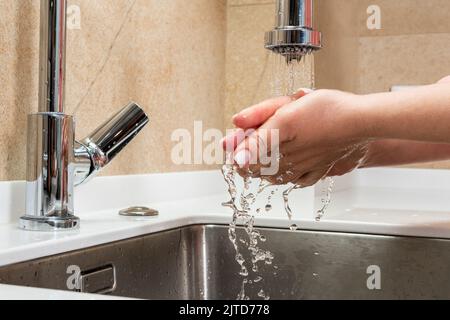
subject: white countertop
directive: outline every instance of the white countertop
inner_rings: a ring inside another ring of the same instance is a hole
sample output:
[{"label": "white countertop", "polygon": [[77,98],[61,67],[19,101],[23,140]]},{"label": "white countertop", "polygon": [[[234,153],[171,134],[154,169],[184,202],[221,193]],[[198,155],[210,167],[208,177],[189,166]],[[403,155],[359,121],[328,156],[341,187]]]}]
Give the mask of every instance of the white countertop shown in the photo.
[{"label": "white countertop", "polygon": [[81,293],[65,291],[44,289],[5,285],[0,285],[0,300],[124,300],[124,298],[120,298],[116,297]]},{"label": "white countertop", "polygon": [[[193,224],[228,224],[231,219],[231,212],[219,204],[228,199],[224,185],[218,172],[201,172],[122,177],[98,178],[76,193],[78,214],[82,221],[80,231],[48,233],[22,231],[17,228],[18,214],[23,210],[17,202],[23,189],[20,183],[0,183],[0,266],[11,264],[151,233]],[[450,238],[450,173],[443,171],[400,169],[362,170],[338,180],[331,206],[321,222],[314,221],[312,211],[315,199],[313,189],[301,190],[296,194],[293,203],[295,221],[288,222],[281,202],[275,202],[272,213],[259,215],[256,220],[257,226],[287,228],[295,222],[301,229],[329,231],[446,238]],[[5,286],[0,285],[0,298],[61,299],[97,298],[57,291]],[[122,217],[117,214],[119,210],[132,205],[147,205],[160,211],[159,217],[143,218]]]}]

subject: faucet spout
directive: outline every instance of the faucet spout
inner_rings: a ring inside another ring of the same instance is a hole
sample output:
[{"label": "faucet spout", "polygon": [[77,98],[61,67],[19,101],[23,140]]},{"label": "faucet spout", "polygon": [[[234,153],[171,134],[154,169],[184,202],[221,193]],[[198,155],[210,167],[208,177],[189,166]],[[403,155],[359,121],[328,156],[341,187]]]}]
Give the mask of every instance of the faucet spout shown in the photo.
[{"label": "faucet spout", "polygon": [[300,61],[302,57],[322,48],[322,33],[313,29],[313,10],[314,0],[276,0],[277,8],[275,28],[265,34],[265,48],[285,57],[288,64],[294,60]]},{"label": "faucet spout", "polygon": [[88,137],[79,142],[78,155],[75,159],[82,160],[78,163],[86,163],[86,153],[89,157],[89,168],[84,165],[78,165],[78,169],[84,170],[83,174],[79,175],[75,185],[85,183],[95,176],[116,157],[116,156],[143,128],[149,122],[149,118],[145,113],[135,102],[131,102],[108,120],[91,133]]}]

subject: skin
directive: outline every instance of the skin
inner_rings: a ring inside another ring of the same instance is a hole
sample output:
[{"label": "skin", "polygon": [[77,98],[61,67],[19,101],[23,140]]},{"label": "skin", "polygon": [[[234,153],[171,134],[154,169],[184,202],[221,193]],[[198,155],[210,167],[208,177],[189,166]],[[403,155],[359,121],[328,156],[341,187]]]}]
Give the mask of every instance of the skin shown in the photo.
[{"label": "skin", "polygon": [[[418,88],[410,91],[364,95],[359,95],[333,90],[319,90],[312,92],[300,89],[294,96],[274,98],[260,103],[244,110],[233,117],[233,123],[238,128],[236,132],[223,140],[224,148],[233,152],[235,161],[241,169],[240,173],[244,175],[261,176],[261,167],[258,163],[258,152],[249,146],[255,145],[260,146],[264,145],[274,150],[278,147],[282,156],[279,161],[280,170],[276,175],[265,178],[276,184],[283,184],[293,182],[305,187],[313,185],[326,176],[343,175],[359,167],[370,167],[399,165],[450,159],[450,76],[435,84]],[[270,141],[262,129],[270,130],[279,129],[279,141]],[[257,129],[250,134],[244,134],[247,129]]]}]

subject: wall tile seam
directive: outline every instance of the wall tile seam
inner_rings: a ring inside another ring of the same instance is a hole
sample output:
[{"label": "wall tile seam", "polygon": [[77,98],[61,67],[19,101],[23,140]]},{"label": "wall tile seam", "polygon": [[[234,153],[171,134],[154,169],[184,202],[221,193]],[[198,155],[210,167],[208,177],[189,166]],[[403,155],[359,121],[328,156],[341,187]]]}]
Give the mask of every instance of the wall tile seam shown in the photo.
[{"label": "wall tile seam", "polygon": [[380,38],[393,38],[397,37],[420,36],[440,35],[449,35],[450,37],[450,32],[432,32],[426,33],[404,33],[398,34],[378,35],[361,35],[355,36],[359,39],[363,39]]}]

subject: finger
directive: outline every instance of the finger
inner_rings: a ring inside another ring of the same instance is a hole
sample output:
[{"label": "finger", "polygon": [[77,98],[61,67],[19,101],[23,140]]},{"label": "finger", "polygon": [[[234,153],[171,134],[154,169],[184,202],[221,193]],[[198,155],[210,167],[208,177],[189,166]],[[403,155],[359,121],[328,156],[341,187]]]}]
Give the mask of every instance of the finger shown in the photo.
[{"label": "finger", "polygon": [[280,170],[280,174],[271,176],[264,176],[264,179],[268,181],[272,184],[275,185],[284,185],[290,183],[296,183],[298,180],[304,173],[299,167],[293,167],[295,168],[291,168],[291,170],[285,171]]},{"label": "finger", "polygon": [[352,171],[358,167],[354,164],[355,163],[344,161],[346,160],[341,160],[336,163],[332,168],[327,175],[329,177],[333,177],[342,176]]},{"label": "finger", "polygon": [[301,178],[297,180],[296,184],[300,185],[303,188],[309,187],[314,185],[321,180],[327,176],[327,174],[331,168],[327,168],[325,169],[321,169],[304,174]]},{"label": "finger", "polygon": [[240,143],[245,139],[246,135],[245,131],[241,129],[236,129],[235,131],[230,134],[229,134],[223,138],[221,144],[222,142],[223,149],[228,152],[233,152]]},{"label": "finger", "polygon": [[281,126],[280,119],[273,117],[268,120],[265,124],[251,134],[242,142],[239,145],[236,149],[234,159],[236,164],[241,168],[247,168],[251,165],[257,165],[266,166],[280,160],[279,146],[280,142],[284,138],[281,134],[284,130],[278,130]]},{"label": "finger", "polygon": [[361,155],[357,152],[355,152],[355,153],[351,155],[336,162],[328,173],[327,176],[331,177],[344,175],[358,168],[361,162]]},{"label": "finger", "polygon": [[[286,153],[284,148],[285,142],[280,145],[281,160],[280,158],[280,171],[293,171],[292,168],[299,168],[307,172],[314,171],[314,168],[323,167],[327,166],[332,160],[334,156],[339,157],[338,155],[334,155],[333,150],[329,150],[328,148],[304,148],[300,150],[296,149],[291,152]],[[326,157],[323,155],[327,155]]]},{"label": "finger", "polygon": [[299,99],[309,93],[308,89],[301,89],[291,96],[287,96],[279,97],[267,100],[246,109],[237,114],[233,118],[233,123],[236,127],[244,129],[253,128],[257,128],[260,126],[276,113],[276,111],[283,106],[290,103],[295,100]]},{"label": "finger", "polygon": [[442,79],[437,82],[439,83],[450,83],[450,76],[446,76],[448,77],[445,77]]},{"label": "finger", "polygon": [[272,117],[277,110],[284,105],[289,103],[293,100],[289,97],[278,97],[280,98],[269,99],[257,104],[242,111],[233,117],[233,123],[236,127],[245,129],[250,128],[256,128],[265,122],[271,117]]}]

